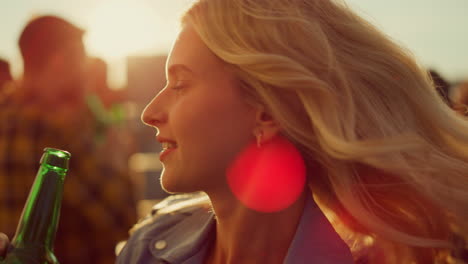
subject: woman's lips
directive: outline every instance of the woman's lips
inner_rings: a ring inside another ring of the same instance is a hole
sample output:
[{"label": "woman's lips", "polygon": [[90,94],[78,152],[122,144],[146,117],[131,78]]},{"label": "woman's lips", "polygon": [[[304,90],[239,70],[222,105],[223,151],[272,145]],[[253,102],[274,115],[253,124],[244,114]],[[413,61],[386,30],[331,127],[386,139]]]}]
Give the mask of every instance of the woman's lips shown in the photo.
[{"label": "woman's lips", "polygon": [[166,148],[168,149],[164,149],[160,152],[159,156],[159,160],[162,161],[173,151],[178,148]]}]

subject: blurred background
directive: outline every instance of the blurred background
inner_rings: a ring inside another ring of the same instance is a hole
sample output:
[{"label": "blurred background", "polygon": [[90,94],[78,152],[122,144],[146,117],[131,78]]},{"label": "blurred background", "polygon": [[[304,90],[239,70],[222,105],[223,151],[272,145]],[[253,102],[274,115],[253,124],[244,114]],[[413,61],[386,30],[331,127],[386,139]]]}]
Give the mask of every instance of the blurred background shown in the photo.
[{"label": "blurred background", "polygon": [[[27,23],[36,16],[45,15],[56,15],[62,17],[86,31],[83,38],[87,54],[103,60],[107,66],[106,81],[111,90],[125,92],[124,106],[126,122],[136,142],[128,161],[130,170],[138,183],[136,187],[136,198],[141,201],[159,199],[167,195],[157,186],[158,176],[161,169],[157,155],[161,148],[154,138],[155,131],[141,124],[139,116],[145,105],[165,83],[164,66],[166,55],[177,32],[179,15],[190,2],[190,0],[60,0],[0,0],[0,57],[9,63],[13,79],[21,78],[23,70],[22,60],[18,46],[18,37]],[[380,28],[395,40],[410,49],[423,65],[436,71],[452,86],[457,84],[468,78],[468,0],[394,0],[390,1],[362,0],[347,0],[349,5]]]},{"label": "blurred background", "polygon": [[[8,127],[13,123],[4,118],[9,116],[21,128],[31,116],[31,111],[19,119],[15,110],[29,110],[29,100],[18,108],[11,108],[10,98],[22,97],[21,92],[39,80],[43,85],[38,92],[53,86],[60,87],[71,86],[81,91],[82,100],[78,101],[65,94],[59,101],[74,103],[71,119],[64,114],[63,123],[53,114],[52,123],[45,117],[49,111],[39,108],[32,113],[40,118],[37,124],[69,137],[63,148],[71,150],[76,166],[67,183],[63,209],[62,234],[70,238],[58,252],[70,252],[76,254],[59,256],[66,263],[113,263],[112,257],[104,253],[100,261],[90,261],[110,249],[101,246],[103,237],[116,232],[115,237],[109,238],[108,248],[112,248],[118,240],[125,239],[128,230],[137,219],[148,213],[154,203],[168,195],[159,186],[159,175],[162,168],[158,158],[161,147],[155,138],[155,130],[143,125],[140,120],[140,114],[144,107],[165,84],[164,64],[171,45],[178,31],[180,15],[192,0],[0,0],[0,230],[12,236],[37,166],[37,155],[41,155],[41,145],[34,141],[18,141]],[[445,101],[455,109],[451,101],[456,102],[458,90],[468,91],[468,0],[463,0],[346,0],[350,6],[396,41],[409,49],[432,74]],[[68,48],[55,52],[48,74],[53,77],[45,83],[45,77],[27,77],[18,42],[27,25],[36,18],[47,15],[61,17],[72,24],[67,30],[46,28],[30,41],[23,47],[33,52],[44,52],[50,44]],[[82,59],[88,60],[86,81],[75,82]],[[88,247],[96,251],[82,252],[75,250],[91,240],[100,242]],[[468,95],[458,107],[461,114],[468,114]],[[94,238],[81,237],[82,229],[94,229]],[[13,150],[20,154],[11,162],[9,152]],[[74,34],[75,39],[71,47],[68,38]],[[24,133],[37,139],[34,131]],[[56,33],[57,43],[48,38]],[[72,83],[65,84],[64,73]],[[49,90],[54,97],[60,90]],[[60,67],[71,67],[68,73]],[[13,172],[17,174],[16,184],[12,176]],[[84,35],[78,30],[74,26],[85,30]],[[65,232],[74,228],[76,232]],[[14,140],[21,142],[14,146]],[[75,112],[79,107],[83,112]],[[34,153],[29,157],[23,154]],[[81,52],[83,43],[85,53]]]},{"label": "blurred background", "polygon": [[[0,4],[0,56],[10,62],[13,74],[19,76],[22,70],[21,60],[17,44],[17,39],[26,22],[36,15],[51,14],[60,16],[87,31],[84,39],[89,55],[103,57],[109,64],[109,82],[111,87],[116,88],[126,86],[128,81],[126,59],[130,56],[149,56],[166,54],[177,31],[179,14],[191,0],[84,0],[77,1],[67,0],[2,0]],[[386,1],[364,0],[347,0],[348,4],[395,39],[413,51],[423,64],[434,68],[452,80],[462,78],[468,74],[468,53],[465,49],[468,45],[468,14],[468,2],[464,0],[400,0]]]}]

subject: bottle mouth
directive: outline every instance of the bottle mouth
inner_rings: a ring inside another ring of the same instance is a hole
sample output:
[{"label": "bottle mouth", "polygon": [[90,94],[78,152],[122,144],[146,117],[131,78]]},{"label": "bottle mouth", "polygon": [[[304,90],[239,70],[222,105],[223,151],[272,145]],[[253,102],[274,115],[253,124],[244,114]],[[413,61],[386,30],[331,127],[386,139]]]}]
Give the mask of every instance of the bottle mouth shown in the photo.
[{"label": "bottle mouth", "polygon": [[41,164],[47,164],[51,166],[61,168],[67,170],[68,170],[69,164],[69,160],[71,156],[71,154],[67,151],[62,150],[53,148],[45,148],[42,157],[40,161]]}]

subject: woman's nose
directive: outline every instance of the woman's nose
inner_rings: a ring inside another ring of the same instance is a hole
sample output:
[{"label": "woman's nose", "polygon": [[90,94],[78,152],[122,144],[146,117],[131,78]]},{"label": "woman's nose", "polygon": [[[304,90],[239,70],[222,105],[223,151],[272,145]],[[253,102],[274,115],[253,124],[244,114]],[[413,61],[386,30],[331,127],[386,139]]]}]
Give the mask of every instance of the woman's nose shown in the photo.
[{"label": "woman's nose", "polygon": [[142,113],[141,118],[143,123],[150,126],[156,127],[160,125],[165,122],[166,122],[167,116],[167,112],[162,110],[162,105],[160,102],[160,94],[153,98],[152,100],[145,108]]}]

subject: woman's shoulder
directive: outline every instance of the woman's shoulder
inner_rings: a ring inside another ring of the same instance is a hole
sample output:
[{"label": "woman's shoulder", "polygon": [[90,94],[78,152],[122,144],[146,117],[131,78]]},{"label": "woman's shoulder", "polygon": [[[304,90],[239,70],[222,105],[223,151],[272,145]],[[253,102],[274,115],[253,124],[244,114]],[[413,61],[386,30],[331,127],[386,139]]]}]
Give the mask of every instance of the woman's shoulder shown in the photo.
[{"label": "woman's shoulder", "polygon": [[166,254],[185,255],[185,248],[181,249],[181,245],[190,242],[198,241],[205,235],[199,232],[205,229],[204,227],[210,226],[213,216],[207,195],[203,193],[191,193],[193,194],[171,195],[155,205],[149,214],[132,227],[129,239],[118,244],[116,248],[116,254],[118,257],[118,263],[145,263],[148,259],[166,257]]},{"label": "woman's shoulder", "polygon": [[150,213],[140,220],[130,229],[129,233],[131,234],[145,226],[151,224],[161,225],[167,222],[173,223],[182,220],[186,216],[190,215],[201,209],[206,209],[202,211],[208,211],[211,209],[208,196],[202,192],[195,192],[197,193],[181,194],[171,195],[167,197],[153,206]]}]

